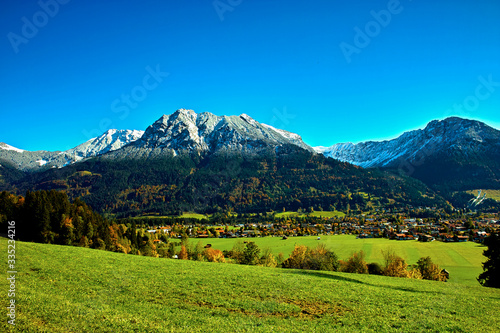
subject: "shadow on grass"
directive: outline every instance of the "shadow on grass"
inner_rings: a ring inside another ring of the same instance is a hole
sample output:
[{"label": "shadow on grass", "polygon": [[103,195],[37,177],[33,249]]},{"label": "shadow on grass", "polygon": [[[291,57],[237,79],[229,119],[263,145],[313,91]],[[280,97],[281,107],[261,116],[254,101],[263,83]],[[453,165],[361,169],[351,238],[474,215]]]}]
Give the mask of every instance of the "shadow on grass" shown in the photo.
[{"label": "shadow on grass", "polygon": [[446,295],[446,293],[438,291],[431,291],[425,290],[406,287],[392,286],[388,285],[376,284],[366,282],[352,278],[337,275],[333,272],[331,273],[327,273],[319,271],[299,270],[284,270],[283,269],[284,273],[300,275],[307,276],[311,276],[333,280],[348,282],[359,284],[367,285],[368,286],[402,291],[407,292],[429,294],[437,294]]},{"label": "shadow on grass", "polygon": [[319,271],[305,270],[283,270],[285,273],[317,277],[324,278],[341,281],[350,282],[354,283],[371,285],[362,281],[351,278],[347,278],[347,277],[330,274]]}]

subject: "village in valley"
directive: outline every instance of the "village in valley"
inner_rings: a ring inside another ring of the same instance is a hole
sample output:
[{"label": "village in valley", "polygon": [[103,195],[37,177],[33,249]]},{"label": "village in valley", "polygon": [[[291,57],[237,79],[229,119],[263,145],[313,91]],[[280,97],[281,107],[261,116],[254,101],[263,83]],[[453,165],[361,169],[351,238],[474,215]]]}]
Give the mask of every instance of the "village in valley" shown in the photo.
[{"label": "village in valley", "polygon": [[308,214],[301,216],[277,214],[273,213],[249,215],[224,214],[205,219],[196,220],[192,218],[175,218],[169,219],[169,224],[157,224],[160,219],[138,219],[142,224],[138,223],[137,227],[146,231],[155,242],[159,243],[170,238],[224,238],[257,237],[279,237],[283,238],[305,236],[338,235],[345,234],[356,235],[358,239],[369,238],[385,238],[397,240],[414,240],[422,242],[438,241],[449,242],[465,242],[470,241],[480,243],[493,232],[500,229],[500,214],[486,214],[458,211],[451,214],[430,208],[412,211],[387,213],[383,212],[377,212],[373,214],[362,214],[350,216],[322,217],[320,212],[316,212],[315,216]]}]

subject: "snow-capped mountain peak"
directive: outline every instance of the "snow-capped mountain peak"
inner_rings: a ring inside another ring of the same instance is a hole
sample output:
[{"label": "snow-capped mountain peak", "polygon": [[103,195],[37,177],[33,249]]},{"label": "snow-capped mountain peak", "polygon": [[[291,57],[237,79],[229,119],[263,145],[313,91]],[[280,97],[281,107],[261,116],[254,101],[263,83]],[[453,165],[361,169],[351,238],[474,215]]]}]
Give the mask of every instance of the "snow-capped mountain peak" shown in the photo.
[{"label": "snow-capped mountain peak", "polygon": [[93,138],[82,144],[62,153],[70,156],[76,161],[86,158],[95,156],[119,149],[126,145],[139,139],[144,133],[144,131],[132,130],[121,130],[111,129],[96,138]]},{"label": "snow-capped mountain peak", "polygon": [[142,138],[126,148],[114,153],[113,155],[132,156],[140,157],[162,155],[176,155],[183,152],[201,154],[209,154],[219,151],[237,151],[249,153],[256,153],[261,150],[286,144],[294,144],[312,152],[312,148],[305,144],[298,135],[288,132],[276,129],[270,126],[262,124],[245,114],[237,116],[218,116],[208,112],[197,114],[193,110],[181,109],[170,115],[164,115],[147,128]]},{"label": "snow-capped mountain peak", "polygon": [[402,162],[409,163],[420,160],[424,157],[443,152],[448,153],[452,150],[456,151],[465,156],[470,152],[475,153],[478,149],[478,145],[484,142],[495,143],[498,150],[499,138],[499,131],[481,122],[457,117],[452,117],[442,120],[436,120],[429,122],[425,128],[407,132],[395,139],[383,141],[368,141],[355,144],[349,143],[341,143],[328,147],[314,147],[315,151],[338,160],[351,163],[363,167],[399,167]]},{"label": "snow-capped mountain peak", "polygon": [[110,129],[98,137],[93,138],[74,148],[61,152],[57,151],[53,152],[47,151],[27,151],[15,148],[4,143],[0,143],[0,160],[5,160],[22,170],[36,170],[44,167],[62,167],[82,160],[87,158],[96,156],[119,149],[128,144],[137,140],[143,135],[144,131],[130,130],[120,130]]}]

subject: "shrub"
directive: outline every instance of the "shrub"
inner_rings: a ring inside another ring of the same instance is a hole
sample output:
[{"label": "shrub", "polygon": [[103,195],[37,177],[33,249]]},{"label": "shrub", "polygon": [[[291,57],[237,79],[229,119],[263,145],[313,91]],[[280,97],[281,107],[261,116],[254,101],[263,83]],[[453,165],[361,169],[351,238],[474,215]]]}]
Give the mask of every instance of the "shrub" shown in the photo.
[{"label": "shrub", "polygon": [[368,273],[371,274],[378,275],[382,275],[383,271],[382,267],[377,263],[371,263],[367,265],[368,267]]},{"label": "shrub", "polygon": [[383,252],[385,262],[385,266],[383,269],[383,275],[387,276],[396,277],[408,277],[408,271],[407,269],[408,265],[404,259],[398,256],[392,251]]},{"label": "shrub", "polygon": [[419,269],[418,268],[414,268],[409,271],[408,272],[408,278],[417,279],[422,279],[422,275]]},{"label": "shrub", "polygon": [[260,250],[257,245],[253,242],[248,242],[246,245],[245,249],[243,251],[243,261],[240,263],[250,265],[255,265],[259,262],[259,258]]},{"label": "shrub", "polygon": [[204,249],[203,245],[201,241],[198,241],[195,247],[189,246],[189,250],[188,252],[190,260],[201,261],[205,260],[203,255]]},{"label": "shrub", "polygon": [[211,248],[207,248],[203,253],[205,258],[210,262],[225,262],[224,256],[221,250]]},{"label": "shrub", "polygon": [[306,246],[300,245],[296,245],[294,249],[290,255],[289,258],[284,261],[282,265],[283,268],[296,268],[298,269],[303,268],[306,256],[306,253],[308,248]]},{"label": "shrub", "polygon": [[365,255],[363,251],[361,251],[357,253],[353,253],[351,257],[345,262],[341,263],[340,270],[343,272],[353,273],[364,274],[368,274],[368,267],[364,259]]},{"label": "shrub", "polygon": [[261,266],[268,267],[277,267],[277,263],[278,264],[271,250],[268,248],[269,249],[265,249],[263,254],[259,261],[259,265]]},{"label": "shrub", "polygon": [[335,253],[327,249],[323,244],[319,244],[314,250],[303,245],[295,247],[291,255],[283,262],[282,267],[285,268],[307,269],[314,270],[320,270],[337,271],[339,268],[339,263],[338,258]]},{"label": "shrub", "polygon": [[236,262],[234,263],[243,263],[244,259],[244,251],[245,247],[243,241],[241,240],[237,240],[230,251],[228,252],[228,256]]},{"label": "shrub", "polygon": [[334,252],[327,249],[324,244],[318,244],[315,249],[308,249],[306,253],[306,258],[305,269],[317,270],[336,271],[339,269],[340,264],[337,257]]},{"label": "shrub", "polygon": [[433,263],[430,257],[423,257],[418,260],[417,264],[417,268],[419,271],[423,279],[427,280],[444,281],[447,279],[444,273],[442,273],[442,269],[439,268],[439,266]]}]

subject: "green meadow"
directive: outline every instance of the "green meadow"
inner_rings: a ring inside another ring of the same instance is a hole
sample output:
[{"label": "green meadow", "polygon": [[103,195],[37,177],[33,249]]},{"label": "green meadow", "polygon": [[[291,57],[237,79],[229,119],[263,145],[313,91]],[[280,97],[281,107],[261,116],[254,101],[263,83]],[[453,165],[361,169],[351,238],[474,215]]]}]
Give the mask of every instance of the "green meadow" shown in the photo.
[{"label": "green meadow", "polygon": [[482,264],[486,259],[482,254],[485,247],[479,244],[471,242],[457,243],[445,243],[437,241],[426,243],[415,241],[399,241],[382,238],[358,239],[353,235],[322,235],[318,241],[316,236],[300,237],[289,237],[286,241],[279,237],[274,237],[226,239],[222,238],[199,239],[190,239],[191,244],[201,241],[203,245],[210,244],[216,249],[225,250],[230,250],[236,241],[241,240],[254,242],[262,249],[270,248],[275,255],[281,252],[286,258],[292,251],[295,245],[305,245],[313,248],[319,243],[324,243],[327,247],[335,252],[340,259],[348,259],[352,253],[362,250],[366,253],[366,262],[384,263],[382,251],[391,250],[406,260],[410,264],[415,264],[422,257],[430,256],[435,263],[450,272],[450,282],[472,285],[479,285],[476,279],[482,271]]},{"label": "green meadow", "polygon": [[[485,191],[486,193],[486,197],[498,201],[500,201],[500,190],[495,190],[489,189],[491,190],[482,190],[482,195]],[[466,192],[475,196],[477,196],[479,190],[469,190],[471,191],[466,191]]]},{"label": "green meadow", "polygon": [[[344,217],[345,213],[338,211],[315,211],[311,213],[286,212],[276,213],[275,216],[278,217],[304,217],[308,216],[329,218],[336,217]],[[147,218],[186,218],[205,219],[210,218],[213,214],[202,214],[191,212],[183,212],[182,215],[177,216],[175,215],[165,216],[150,214],[152,215],[144,215],[135,217],[132,219]],[[233,216],[237,216],[239,214],[232,213]]]},{"label": "green meadow", "polygon": [[131,219],[156,218],[180,218],[178,219],[185,218],[192,218],[201,220],[202,219],[206,219],[211,215],[207,215],[189,212],[183,212],[182,215],[178,216],[174,216],[174,215],[169,216],[153,215],[155,214],[150,215],[146,215],[134,217]]},{"label": "green meadow", "polygon": [[[75,247],[16,242],[16,327],[8,326],[5,311],[0,324],[0,331],[7,332],[293,332],[419,332],[491,332],[500,326],[500,290],[449,282],[439,282],[331,272],[308,271],[142,257]],[[5,295],[8,287],[4,268],[1,274],[0,287]],[[1,238],[0,251],[6,253],[8,240]],[[6,311],[7,297],[0,298],[1,307]]]},{"label": "green meadow", "polygon": [[314,211],[311,213],[306,213],[290,212],[286,212],[276,213],[276,217],[280,218],[281,217],[304,217],[308,216],[321,217],[327,218],[338,217],[344,217],[345,213],[338,211]]}]

